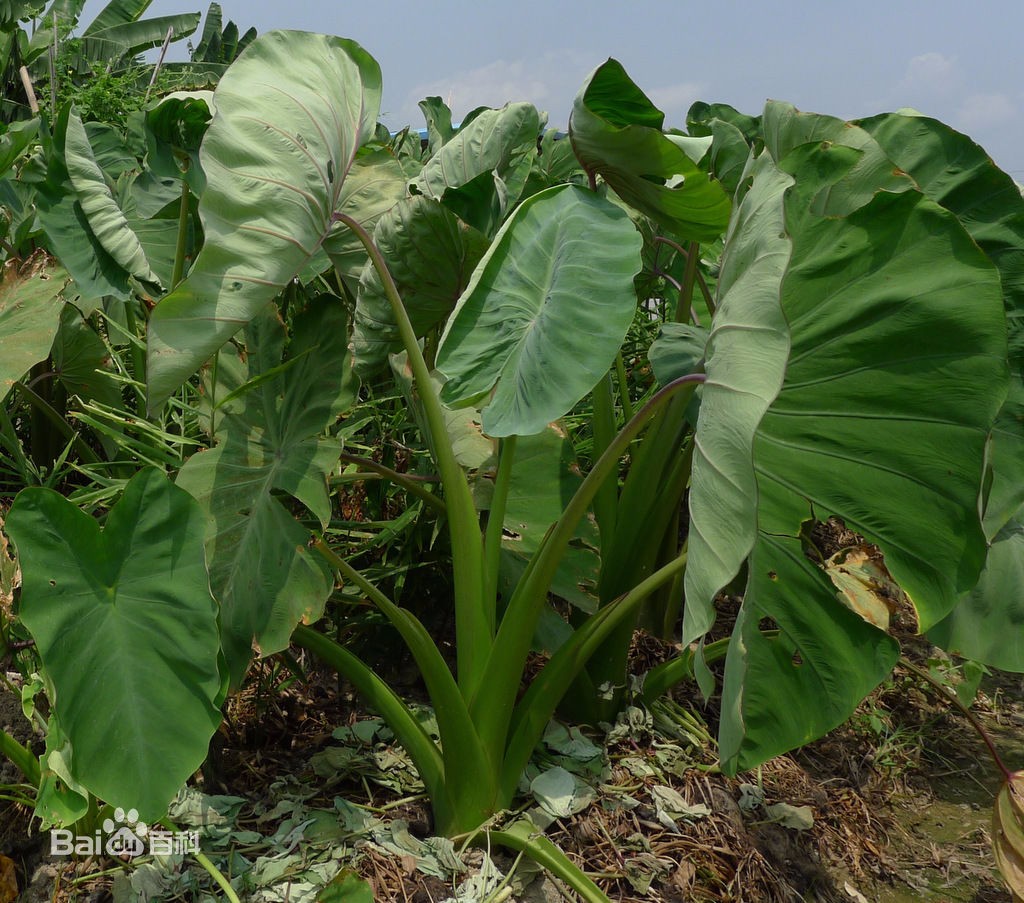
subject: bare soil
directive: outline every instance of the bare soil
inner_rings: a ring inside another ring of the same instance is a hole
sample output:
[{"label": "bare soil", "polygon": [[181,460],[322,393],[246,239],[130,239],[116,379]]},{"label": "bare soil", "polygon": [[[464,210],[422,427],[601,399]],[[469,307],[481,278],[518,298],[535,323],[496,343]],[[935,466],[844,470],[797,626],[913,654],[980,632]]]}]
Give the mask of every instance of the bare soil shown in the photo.
[{"label": "bare soil", "polygon": [[[550,826],[548,836],[589,872],[613,901],[872,901],[898,903],[909,900],[1008,903],[1011,899],[995,870],[989,840],[991,805],[999,782],[980,741],[963,718],[910,675],[899,671],[843,727],[799,752],[771,761],[758,772],[729,779],[714,771],[715,750],[688,748],[655,729],[638,729],[608,746],[598,796],[587,808]],[[306,684],[288,681],[288,671],[266,662],[245,692],[233,700],[206,767],[193,781],[204,793],[242,797],[236,827],[255,850],[273,854],[274,837],[293,798],[320,812],[336,809],[338,797],[375,814],[392,834],[420,842],[431,834],[430,809],[418,794],[381,786],[373,769],[324,780],[314,755],[337,745],[331,731],[367,717],[357,700],[329,674],[314,672]],[[21,901],[55,900],[204,899],[195,889],[161,897],[132,896],[124,890],[139,862],[51,858],[25,807],[0,798],[0,852],[13,862]],[[416,855],[400,855],[385,844],[355,841],[345,848],[346,863],[371,883],[376,900],[444,901],[473,870],[487,867],[482,853],[467,850],[462,858],[471,871],[443,878],[419,870]],[[1019,677],[1001,675],[985,683],[975,708],[1013,768],[1024,767],[1024,708]],[[668,826],[657,815],[650,789],[670,786],[692,807],[706,807],[706,814]],[[26,741],[34,740],[15,697],[0,693],[0,724]],[[541,875],[506,900],[564,900],[564,890]],[[701,711],[693,686],[676,690],[675,700],[705,718],[714,733],[714,710]],[[791,827],[768,807],[780,803],[811,815],[813,824]],[[530,878],[529,868],[495,852],[492,865]],[[16,784],[19,778],[10,765],[2,765],[0,784]],[[210,887],[206,873],[194,869],[194,887]],[[388,749],[386,741],[375,746],[375,757]]]}]

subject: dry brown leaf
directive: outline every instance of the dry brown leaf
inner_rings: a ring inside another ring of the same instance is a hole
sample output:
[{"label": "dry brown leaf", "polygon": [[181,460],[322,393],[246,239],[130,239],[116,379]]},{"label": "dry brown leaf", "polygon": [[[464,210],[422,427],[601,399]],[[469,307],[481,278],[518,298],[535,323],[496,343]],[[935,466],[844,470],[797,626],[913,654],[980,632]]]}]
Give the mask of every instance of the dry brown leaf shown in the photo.
[{"label": "dry brown leaf", "polygon": [[1002,877],[1016,900],[1024,900],[1024,772],[1016,772],[1003,785],[996,799],[993,814],[993,828],[992,839],[996,862]]},{"label": "dry brown leaf", "polygon": [[891,614],[902,604],[907,603],[907,596],[891,576],[877,547],[865,543],[836,552],[825,562],[825,570],[837,589],[840,601],[865,620],[882,630],[888,630]]},{"label": "dry brown leaf", "polygon": [[10,858],[0,854],[0,903],[13,903],[17,900],[19,895],[15,864]]}]

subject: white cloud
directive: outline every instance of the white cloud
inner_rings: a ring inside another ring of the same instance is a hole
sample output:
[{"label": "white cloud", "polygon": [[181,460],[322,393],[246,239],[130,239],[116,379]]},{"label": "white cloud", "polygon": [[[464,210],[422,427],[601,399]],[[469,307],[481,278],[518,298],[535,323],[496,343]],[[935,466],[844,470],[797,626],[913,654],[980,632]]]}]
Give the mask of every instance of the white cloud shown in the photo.
[{"label": "white cloud", "polygon": [[1012,100],[1005,93],[978,93],[969,95],[962,103],[958,112],[958,122],[967,130],[983,128],[1006,123],[1011,121],[1019,114]]},{"label": "white cloud", "polygon": [[648,96],[656,107],[666,114],[666,126],[681,128],[685,128],[685,114],[693,103],[700,98],[706,87],[698,82],[683,82],[654,89],[646,92]]},{"label": "white cloud", "polygon": [[941,53],[932,51],[913,57],[907,64],[904,75],[897,87],[897,92],[921,94],[928,97],[944,97],[959,90],[962,79],[961,69],[956,57],[948,57]]},{"label": "white cloud", "polygon": [[422,116],[417,107],[418,102],[426,96],[439,95],[453,111],[453,120],[457,122],[469,111],[479,106],[502,107],[506,102],[527,101],[550,114],[550,124],[554,127],[565,127],[573,99],[594,65],[592,60],[572,51],[550,52],[538,57],[495,61],[471,70],[456,71],[440,78],[418,84],[407,95],[400,109],[388,118],[391,125],[421,124]]}]

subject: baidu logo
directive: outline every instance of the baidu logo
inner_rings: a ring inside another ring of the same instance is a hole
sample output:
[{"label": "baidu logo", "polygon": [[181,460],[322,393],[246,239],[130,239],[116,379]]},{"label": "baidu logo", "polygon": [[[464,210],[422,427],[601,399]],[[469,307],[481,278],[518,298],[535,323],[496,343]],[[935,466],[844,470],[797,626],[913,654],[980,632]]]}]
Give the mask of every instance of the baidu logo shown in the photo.
[{"label": "baidu logo", "polygon": [[92,835],[76,835],[68,829],[56,829],[50,831],[50,854],[56,856],[78,855],[89,856],[105,855],[116,858],[132,859],[145,854],[162,855],[193,853],[199,852],[198,831],[174,832],[151,827],[139,819],[137,810],[117,807],[112,818],[103,819],[102,831],[98,830]]}]

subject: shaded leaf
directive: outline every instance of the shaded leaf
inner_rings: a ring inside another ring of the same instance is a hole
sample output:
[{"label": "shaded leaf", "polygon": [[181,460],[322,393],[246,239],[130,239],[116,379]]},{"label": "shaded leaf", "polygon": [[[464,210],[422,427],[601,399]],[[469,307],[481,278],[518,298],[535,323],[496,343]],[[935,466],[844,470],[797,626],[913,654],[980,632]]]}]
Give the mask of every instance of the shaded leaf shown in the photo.
[{"label": "shaded leaf", "polygon": [[[488,246],[486,237],[463,222],[437,201],[416,195],[393,206],[379,220],[374,231],[374,239],[398,288],[416,335],[422,337],[451,313]],[[392,309],[375,268],[368,262],[362,272],[356,306],[353,339],[356,370],[362,376],[370,375],[384,365],[389,354],[402,348]]]},{"label": "shaded leaf", "polygon": [[64,303],[61,297],[67,275],[55,260],[43,251],[38,251],[24,262],[12,257],[4,262],[0,284],[0,398],[37,363],[47,357],[57,332]]},{"label": "shaded leaf", "polygon": [[207,540],[211,587],[220,604],[223,645],[234,685],[239,684],[248,666],[254,641],[263,655],[285,648],[297,623],[317,619],[334,583],[329,569],[307,548],[308,530],[298,524],[280,495],[287,494],[303,504],[325,527],[331,516],[326,476],[338,459],[340,448],[337,440],[321,438],[324,431],[354,399],[355,389],[346,353],[347,333],[345,312],[339,301],[328,296],[298,318],[283,367],[284,328],[271,306],[248,326],[245,335],[248,382],[220,400],[222,415],[217,422],[218,446],[190,457],[176,481],[199,500],[209,517]]},{"label": "shaded leaf", "polygon": [[699,367],[703,364],[710,333],[708,329],[684,323],[665,323],[660,328],[657,336],[648,349],[648,357],[658,384],[662,386],[680,377],[699,372]]}]

